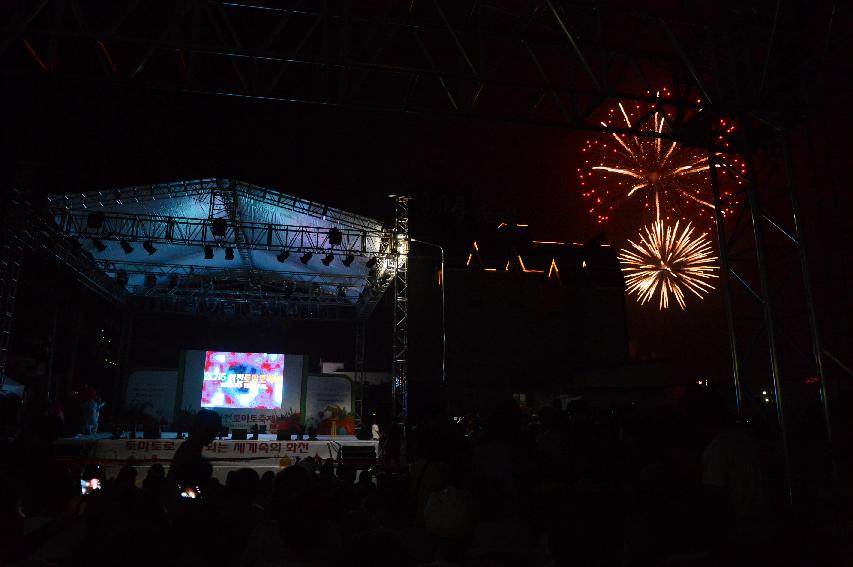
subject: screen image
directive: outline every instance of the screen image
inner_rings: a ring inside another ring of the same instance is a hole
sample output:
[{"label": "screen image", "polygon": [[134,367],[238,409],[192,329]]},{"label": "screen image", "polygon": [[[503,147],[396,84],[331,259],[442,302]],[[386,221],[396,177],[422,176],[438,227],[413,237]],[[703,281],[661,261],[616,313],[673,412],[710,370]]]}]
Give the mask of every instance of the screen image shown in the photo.
[{"label": "screen image", "polygon": [[280,409],[283,398],[284,354],[206,351],[202,386],[201,407],[212,408]]}]

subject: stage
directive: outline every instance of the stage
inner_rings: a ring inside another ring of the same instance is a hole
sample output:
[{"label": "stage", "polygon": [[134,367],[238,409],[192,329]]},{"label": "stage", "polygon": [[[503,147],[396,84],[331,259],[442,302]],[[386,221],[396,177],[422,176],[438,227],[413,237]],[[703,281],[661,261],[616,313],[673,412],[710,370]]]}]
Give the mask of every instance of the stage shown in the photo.
[{"label": "stage", "polygon": [[[267,471],[277,472],[306,458],[338,460],[345,453],[356,453],[360,459],[345,458],[355,466],[368,467],[376,457],[379,443],[373,440],[359,440],[352,436],[318,436],[318,440],[277,440],[275,435],[261,433],[256,440],[234,440],[229,437],[216,440],[205,448],[204,455],[213,465],[213,476],[224,483],[229,471],[249,467],[261,474]],[[68,462],[84,464],[99,464],[107,477],[113,477],[122,466],[130,464],[137,468],[140,484],[151,464],[160,463],[167,469],[177,449],[184,440],[178,438],[175,432],[164,432],[160,439],[132,439],[128,438],[112,439],[110,434],[106,433],[60,439],[55,442],[57,457]]]}]

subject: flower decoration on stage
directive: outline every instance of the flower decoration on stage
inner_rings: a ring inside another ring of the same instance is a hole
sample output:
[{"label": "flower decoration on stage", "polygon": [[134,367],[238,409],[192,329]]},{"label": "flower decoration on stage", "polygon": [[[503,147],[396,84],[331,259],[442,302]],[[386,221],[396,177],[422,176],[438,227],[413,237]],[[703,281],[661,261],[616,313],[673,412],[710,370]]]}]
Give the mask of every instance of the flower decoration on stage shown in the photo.
[{"label": "flower decoration on stage", "polygon": [[618,257],[623,266],[627,293],[636,297],[641,306],[657,296],[660,309],[668,309],[671,295],[681,308],[685,308],[685,297],[688,291],[700,299],[713,288],[710,281],[717,277],[715,259],[710,241],[702,234],[694,234],[695,228],[689,223],[680,230],[678,220],[671,226],[659,218],[655,222],[641,229],[638,242],[629,240],[630,248],[620,250]]},{"label": "flower decoration on stage", "polygon": [[[633,200],[641,203],[646,212],[646,218],[661,218],[665,221],[681,220],[695,222],[705,230],[714,224],[713,199],[708,177],[709,161],[706,151],[685,146],[666,138],[670,134],[673,116],[665,110],[670,94],[665,90],[657,95],[661,102],[647,105],[619,103],[600,124],[605,128],[622,130],[604,138],[587,140],[582,152],[584,165],[577,170],[583,197],[590,202],[588,210],[600,224],[610,220],[611,214],[625,203]],[[744,166],[735,156],[729,156],[717,167],[736,183],[740,185]],[[714,128],[721,148],[727,147],[726,138],[736,128],[722,119]],[[734,200],[729,182],[721,185],[721,196],[724,202],[723,214],[728,215]]]}]

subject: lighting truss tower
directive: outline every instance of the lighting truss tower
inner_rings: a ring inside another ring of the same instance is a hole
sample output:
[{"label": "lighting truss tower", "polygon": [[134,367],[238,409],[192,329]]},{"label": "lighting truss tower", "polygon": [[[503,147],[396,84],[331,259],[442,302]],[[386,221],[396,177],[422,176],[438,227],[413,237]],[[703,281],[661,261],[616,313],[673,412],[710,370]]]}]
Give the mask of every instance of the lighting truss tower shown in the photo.
[{"label": "lighting truss tower", "polygon": [[[394,271],[393,341],[392,348],[393,357],[392,380],[392,420],[400,429],[402,450],[405,451],[406,442],[408,411],[408,290],[407,279],[409,239],[409,206],[410,196],[392,195],[395,203],[395,220],[391,244],[394,249],[390,252]],[[406,456],[403,452],[401,459]]]}]

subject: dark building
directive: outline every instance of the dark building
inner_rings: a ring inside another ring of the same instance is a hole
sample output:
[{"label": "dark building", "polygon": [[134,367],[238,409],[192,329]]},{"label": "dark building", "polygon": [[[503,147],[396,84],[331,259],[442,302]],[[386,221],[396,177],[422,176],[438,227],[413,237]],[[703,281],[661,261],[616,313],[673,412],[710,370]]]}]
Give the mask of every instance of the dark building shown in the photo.
[{"label": "dark building", "polygon": [[[580,243],[532,240],[528,226],[502,223],[497,229],[473,242],[464,266],[446,268],[447,345],[448,383],[456,406],[460,408],[477,407],[513,393],[521,403],[532,402],[535,392],[567,391],[578,374],[624,365],[628,352],[624,293],[625,287],[615,250],[603,242]],[[418,369],[430,368],[430,376],[438,375],[436,347],[440,348],[440,306],[432,300],[411,307],[412,379],[418,381]],[[432,280],[422,264],[412,264],[412,270],[421,281]]]}]

